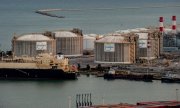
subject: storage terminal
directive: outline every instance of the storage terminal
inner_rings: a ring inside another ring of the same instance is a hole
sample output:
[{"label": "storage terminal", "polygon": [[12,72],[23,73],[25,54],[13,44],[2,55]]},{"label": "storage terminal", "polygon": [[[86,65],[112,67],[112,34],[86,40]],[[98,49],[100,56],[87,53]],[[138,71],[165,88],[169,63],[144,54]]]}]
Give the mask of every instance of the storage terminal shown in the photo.
[{"label": "storage terminal", "polygon": [[48,53],[52,55],[59,54],[63,54],[70,59],[70,64],[75,64],[73,65],[79,66],[80,72],[82,68],[86,69],[88,65],[92,70],[98,66],[98,65],[104,67],[118,67],[118,69],[127,68],[131,71],[140,72],[146,72],[147,68],[149,69],[149,72],[157,72],[172,71],[177,73],[180,67],[179,59],[180,53],[180,32],[178,28],[180,26],[176,24],[176,16],[172,16],[172,25],[171,27],[163,25],[163,17],[159,17],[159,27],[135,28],[136,29],[121,30],[103,35],[89,34],[83,35],[82,31],[76,28],[71,30],[47,31],[44,33],[36,33],[19,35],[15,35],[12,39],[12,52],[10,56],[4,56],[3,51],[1,53],[1,60],[8,60],[12,59],[16,57],[33,57],[41,53]]}]

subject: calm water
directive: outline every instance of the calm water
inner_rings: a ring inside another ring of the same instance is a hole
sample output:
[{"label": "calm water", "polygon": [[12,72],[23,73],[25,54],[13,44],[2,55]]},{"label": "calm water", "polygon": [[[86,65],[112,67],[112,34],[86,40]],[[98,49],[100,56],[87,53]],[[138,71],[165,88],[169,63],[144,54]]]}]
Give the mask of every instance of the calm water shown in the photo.
[{"label": "calm water", "polygon": [[76,94],[83,93],[92,93],[92,100],[94,104],[102,104],[103,97],[105,103],[118,103],[122,102],[131,103],[135,103],[138,101],[143,101],[166,100],[175,100],[176,98],[176,94],[175,90],[180,88],[179,84],[170,84],[162,83],[159,81],[155,81],[152,83],[143,82],[139,81],[115,80],[107,81],[102,78],[98,78],[94,76],[87,77],[85,76],[81,76],[78,80],[72,81],[0,81],[0,107],[3,108],[68,108],[68,97],[71,96],[72,98],[72,108],[75,107],[75,98]]},{"label": "calm water", "polygon": [[[0,0],[0,49],[5,50],[11,50],[11,40],[14,33],[18,34],[37,32],[42,32],[48,30],[54,30],[65,29],[78,28],[82,29],[85,34],[90,33],[103,34],[116,31],[116,30],[132,28],[138,27],[157,26],[159,16],[164,16],[166,24],[171,24],[171,16],[176,14],[177,18],[177,23],[180,23],[180,1],[178,0]],[[75,98],[76,94],[83,93],[92,93],[93,102],[96,104],[102,104],[102,97],[104,97],[105,103],[116,103],[123,102],[134,103],[138,101],[165,100],[171,100],[175,99],[175,89],[180,88],[179,84],[165,84],[158,81],[154,81],[153,83],[137,82],[128,81],[124,80],[118,80],[108,81],[101,78],[90,77],[82,76],[78,80],[72,81],[0,81],[0,108],[67,108],[68,104],[68,97],[71,96],[72,98],[72,105],[75,106]],[[56,13],[55,14],[64,16],[67,18],[61,19],[44,16],[34,13],[35,10],[41,9],[45,9],[47,8],[77,9],[80,11],[57,11],[52,13]]]},{"label": "calm water", "polygon": [[[158,20],[159,16],[164,16],[166,24],[171,24],[171,16],[176,14],[177,18],[177,23],[180,23],[180,1],[178,0],[0,0],[0,39],[1,49],[6,50],[11,50],[11,40],[14,34],[20,35],[24,33],[41,32],[48,30],[54,30],[65,29],[78,28],[82,29],[84,33],[90,33],[103,34],[113,32],[117,30],[124,29],[139,27],[156,26],[158,25]],[[64,11],[52,12],[67,17],[64,19],[53,18],[46,16],[44,16],[34,13],[35,10],[42,9],[46,9],[49,8],[74,9],[79,9],[79,11]]]}]

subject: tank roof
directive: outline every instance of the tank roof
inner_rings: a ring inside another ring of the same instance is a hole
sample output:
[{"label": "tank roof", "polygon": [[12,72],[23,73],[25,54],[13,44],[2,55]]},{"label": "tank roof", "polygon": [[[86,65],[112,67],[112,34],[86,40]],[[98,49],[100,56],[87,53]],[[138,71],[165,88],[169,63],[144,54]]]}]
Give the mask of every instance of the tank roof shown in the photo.
[{"label": "tank roof", "polygon": [[143,28],[137,28],[133,29],[121,30],[116,31],[116,33],[125,33],[138,32],[142,32],[150,30],[151,29]]},{"label": "tank roof", "polygon": [[44,41],[51,40],[51,38],[47,36],[40,34],[36,33],[34,34],[28,34],[22,35],[16,38],[16,40],[29,41]]},{"label": "tank roof", "polygon": [[83,36],[83,39],[90,39],[95,40],[98,35],[94,34],[93,35],[89,34],[87,34]]},{"label": "tank roof", "polygon": [[55,33],[55,37],[77,37],[78,35],[69,31],[55,31],[57,32],[53,32]]},{"label": "tank roof", "polygon": [[124,36],[118,35],[109,35],[105,36],[102,38],[98,40],[96,40],[96,42],[103,43],[128,43],[130,42],[126,41]]}]

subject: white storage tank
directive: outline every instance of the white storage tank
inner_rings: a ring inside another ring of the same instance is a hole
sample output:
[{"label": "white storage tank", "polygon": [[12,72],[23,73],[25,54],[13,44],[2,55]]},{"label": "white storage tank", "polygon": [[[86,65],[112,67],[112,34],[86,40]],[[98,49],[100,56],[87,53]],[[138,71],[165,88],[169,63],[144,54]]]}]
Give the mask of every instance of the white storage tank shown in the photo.
[{"label": "white storage tank", "polygon": [[135,62],[135,41],[133,36],[136,36],[133,34],[121,34],[117,35],[110,35],[104,36],[104,37],[100,39],[95,41],[95,62],[98,63],[110,63],[127,64],[131,64]]},{"label": "white storage tank", "polygon": [[82,33],[81,31],[77,29],[73,29],[72,31],[57,31],[53,33],[55,33],[56,43],[56,53],[61,53],[65,55],[66,57],[75,56],[81,56],[83,52],[83,38]]},{"label": "white storage tank", "polygon": [[[158,57],[159,57],[160,53],[160,36],[161,36],[159,31],[157,29],[153,29],[152,27],[152,29],[140,28],[134,28],[136,29],[120,30],[116,32],[119,33],[133,33],[137,35],[138,37],[138,39],[136,47],[136,59],[154,59]],[[148,45],[150,45],[149,49],[148,46]]]},{"label": "white storage tank", "polygon": [[138,44],[136,48],[137,55],[137,59],[154,59],[159,57],[160,55],[160,32],[156,30],[148,30],[144,31],[139,31],[134,34],[137,34],[139,39],[138,40]]},{"label": "white storage tank", "polygon": [[96,37],[99,35],[93,34],[87,34],[83,36],[83,50],[94,50],[94,43],[96,39]]},{"label": "white storage tank", "polygon": [[28,56],[33,57],[41,53],[46,53],[53,54],[53,56],[56,52],[55,45],[55,40],[54,38],[50,36],[46,36],[42,34],[38,33],[33,33],[31,34],[26,34],[18,36],[14,36],[14,38],[12,40],[12,50],[14,54],[14,56]]}]

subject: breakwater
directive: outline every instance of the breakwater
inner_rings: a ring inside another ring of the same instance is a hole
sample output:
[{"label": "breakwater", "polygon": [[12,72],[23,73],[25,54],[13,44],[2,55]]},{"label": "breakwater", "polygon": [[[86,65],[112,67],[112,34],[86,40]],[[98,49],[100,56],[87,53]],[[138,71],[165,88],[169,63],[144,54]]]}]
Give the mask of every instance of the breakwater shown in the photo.
[{"label": "breakwater", "polygon": [[65,18],[65,16],[61,16],[50,13],[47,13],[51,11],[49,10],[50,11],[46,10],[48,11],[38,10],[34,12],[36,13],[47,16],[52,17],[61,18]]}]

